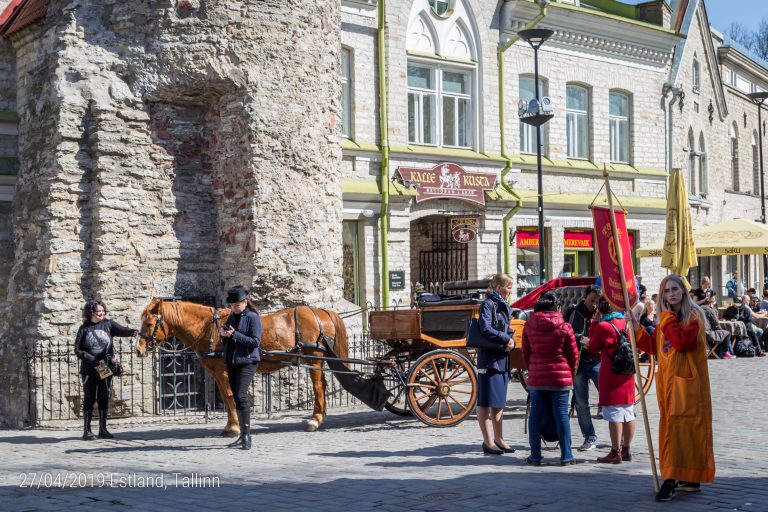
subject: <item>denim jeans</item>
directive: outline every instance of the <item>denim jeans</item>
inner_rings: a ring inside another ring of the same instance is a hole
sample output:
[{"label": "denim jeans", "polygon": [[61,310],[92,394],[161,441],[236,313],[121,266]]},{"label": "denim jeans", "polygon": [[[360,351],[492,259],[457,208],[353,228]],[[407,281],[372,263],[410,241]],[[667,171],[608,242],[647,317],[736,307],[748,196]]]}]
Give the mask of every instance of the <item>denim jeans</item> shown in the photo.
[{"label": "denim jeans", "polygon": [[590,412],[589,403],[589,380],[593,382],[595,388],[598,389],[598,378],[600,366],[600,359],[598,358],[591,361],[582,361],[579,365],[573,381],[575,409],[577,414],[578,421],[581,432],[585,440],[595,442],[597,439]]},{"label": "denim jeans", "polygon": [[574,459],[571,447],[571,434],[568,416],[569,400],[570,391],[557,391],[529,390],[531,402],[531,409],[529,419],[529,442],[531,450],[530,460],[541,461],[543,457],[541,453],[541,432],[547,408],[550,408],[553,414],[558,436],[561,454],[561,462],[568,462]]}]

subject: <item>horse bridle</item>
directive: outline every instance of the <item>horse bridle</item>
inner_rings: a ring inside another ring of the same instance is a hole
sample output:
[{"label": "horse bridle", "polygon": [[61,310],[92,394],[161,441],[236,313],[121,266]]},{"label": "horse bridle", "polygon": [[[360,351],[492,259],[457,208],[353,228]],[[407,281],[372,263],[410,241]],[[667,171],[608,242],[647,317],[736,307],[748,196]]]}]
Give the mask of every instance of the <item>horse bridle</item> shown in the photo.
[{"label": "horse bridle", "polygon": [[147,351],[152,351],[157,345],[158,341],[156,337],[159,328],[165,337],[167,338],[168,332],[162,319],[162,315],[158,313],[159,314],[151,314],[152,317],[155,318],[155,323],[154,328],[151,335],[148,336],[141,332],[137,333],[139,337],[147,341],[146,347]]}]

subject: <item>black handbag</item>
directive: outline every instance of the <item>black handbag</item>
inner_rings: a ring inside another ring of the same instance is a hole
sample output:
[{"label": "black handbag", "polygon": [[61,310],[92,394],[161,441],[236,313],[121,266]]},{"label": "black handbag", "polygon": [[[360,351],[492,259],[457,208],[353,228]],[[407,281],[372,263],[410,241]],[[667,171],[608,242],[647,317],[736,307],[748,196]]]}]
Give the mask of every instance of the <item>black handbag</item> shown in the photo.
[{"label": "black handbag", "polygon": [[[500,352],[505,351],[505,345],[488,338],[481,333],[479,325],[479,318],[472,318],[469,324],[467,334],[466,347],[471,348]],[[494,311],[493,318],[496,318],[496,309],[494,306]]]}]

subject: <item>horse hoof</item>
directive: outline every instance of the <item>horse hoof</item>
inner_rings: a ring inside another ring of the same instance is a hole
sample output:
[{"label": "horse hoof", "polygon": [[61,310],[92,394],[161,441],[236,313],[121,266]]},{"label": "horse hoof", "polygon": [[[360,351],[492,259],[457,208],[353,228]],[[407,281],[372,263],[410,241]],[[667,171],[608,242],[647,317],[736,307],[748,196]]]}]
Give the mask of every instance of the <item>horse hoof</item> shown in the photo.
[{"label": "horse hoof", "polygon": [[225,430],[221,432],[221,437],[230,438],[234,437],[238,437],[241,433],[238,431],[229,431]]},{"label": "horse hoof", "polygon": [[305,432],[313,432],[317,431],[319,427],[319,423],[315,420],[308,420],[305,426]]}]

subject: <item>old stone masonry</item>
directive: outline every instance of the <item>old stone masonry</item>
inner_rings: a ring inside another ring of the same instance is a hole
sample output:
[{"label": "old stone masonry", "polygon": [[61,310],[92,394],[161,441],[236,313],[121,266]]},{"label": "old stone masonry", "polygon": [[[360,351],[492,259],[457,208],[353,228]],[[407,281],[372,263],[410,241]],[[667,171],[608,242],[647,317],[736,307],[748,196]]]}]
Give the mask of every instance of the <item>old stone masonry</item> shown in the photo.
[{"label": "old stone masonry", "polygon": [[151,296],[218,295],[230,284],[241,283],[252,288],[260,306],[273,310],[299,301],[333,307],[341,298],[341,150],[338,142],[340,17],[338,0],[55,0],[27,3],[0,41],[2,65],[15,71],[13,87],[3,82],[4,105],[18,113],[18,177],[12,211],[13,255],[0,300],[0,418],[17,427],[30,419],[29,394],[35,379],[22,364],[30,344],[62,345],[75,336],[83,302],[96,296],[108,302],[111,317],[134,327]]}]

